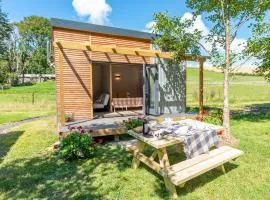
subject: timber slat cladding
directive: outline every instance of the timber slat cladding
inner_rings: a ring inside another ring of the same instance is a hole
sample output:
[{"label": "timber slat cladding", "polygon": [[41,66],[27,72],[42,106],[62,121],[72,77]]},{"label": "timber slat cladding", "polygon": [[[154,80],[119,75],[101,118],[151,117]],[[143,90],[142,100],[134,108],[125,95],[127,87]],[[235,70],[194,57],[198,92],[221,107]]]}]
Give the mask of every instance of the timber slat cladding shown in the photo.
[{"label": "timber slat cladding", "polygon": [[56,38],[60,40],[70,41],[77,42],[88,42],[89,40],[89,33],[87,32],[77,31],[65,29],[58,28],[54,28],[53,32],[54,36],[54,39],[56,39]]},{"label": "timber slat cladding", "polygon": [[[84,52],[79,50],[74,50],[64,49],[63,74],[64,78],[63,82],[64,84],[63,88],[64,92],[64,110],[65,114],[69,114],[73,113],[75,120],[91,119],[93,115],[92,102],[92,93],[89,91],[93,91],[92,90],[90,82],[91,82],[89,74],[90,74],[89,63],[90,57],[88,52]],[[66,41],[87,42],[89,39],[89,34],[87,33],[67,30],[58,29],[54,29],[54,40],[61,39]],[[59,90],[59,67],[56,62],[56,73],[57,99],[60,98]],[[57,102],[58,117],[60,118],[61,108]],[[53,51],[55,52],[55,58],[58,58],[57,51]]]},{"label": "timber slat cladding", "polygon": [[[119,47],[136,48],[150,50],[150,42],[145,40],[132,39],[123,37],[110,36],[92,33],[91,36],[91,43],[94,45],[115,45]],[[114,62],[129,63],[136,63],[140,64],[145,63],[150,63],[150,58],[143,58],[139,56],[128,56],[113,54],[109,53],[107,54],[100,52],[92,52],[92,57],[90,58],[94,61]]]},{"label": "timber slat cladding", "polygon": [[150,58],[144,58],[137,56],[125,56],[113,54],[109,53],[107,54],[99,52],[92,52],[92,57],[91,57],[93,61],[113,62],[128,63],[141,64],[145,63],[150,64]]},{"label": "timber slat cladding", "polygon": [[[92,76],[91,61],[108,62],[133,63],[136,64],[150,63],[150,57],[144,58],[137,56],[128,56],[109,53],[83,51],[81,50],[63,49],[63,73],[62,71],[63,78],[64,114],[73,114],[76,120],[92,119],[93,115],[92,84]],[[88,42],[92,44],[103,45],[115,45],[119,47],[133,48],[137,48],[149,50],[151,49],[150,41],[146,40],[124,37],[101,34],[66,29],[54,27],[53,30],[53,37],[54,41],[58,40],[62,41],[79,42]],[[60,102],[60,80],[59,63],[55,61],[56,82],[57,104],[57,109],[58,119],[61,119],[61,112],[62,110]],[[58,62],[58,48],[54,47],[54,60]]]}]

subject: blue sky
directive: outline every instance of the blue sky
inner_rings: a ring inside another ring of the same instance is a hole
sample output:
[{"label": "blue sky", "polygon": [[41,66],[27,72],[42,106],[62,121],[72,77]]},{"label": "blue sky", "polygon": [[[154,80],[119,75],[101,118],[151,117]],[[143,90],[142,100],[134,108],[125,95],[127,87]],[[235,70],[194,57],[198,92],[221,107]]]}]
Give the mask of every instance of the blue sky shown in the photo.
[{"label": "blue sky", "polygon": [[[11,22],[22,20],[25,16],[36,15],[52,18],[52,17],[84,22],[96,23],[142,31],[147,31],[147,23],[150,26],[153,19],[153,14],[157,12],[168,11],[171,16],[183,16],[186,18],[192,17],[191,13],[192,11],[185,6],[185,0],[138,0],[134,1],[128,0],[2,0],[2,9],[7,12]],[[247,39],[251,36],[251,32],[247,27],[243,27],[238,33],[237,37],[232,44],[232,50],[236,52],[241,52],[245,47],[247,43]],[[209,31],[211,24],[205,20],[204,16],[200,16],[196,19],[194,27],[200,29],[206,36]],[[202,40],[201,43],[209,50],[211,49],[211,45]],[[250,60],[244,65],[253,67],[254,60]],[[270,12],[268,12],[267,18],[270,19]],[[203,52],[204,55],[207,52]]]},{"label": "blue sky", "polygon": [[[192,11],[186,8],[184,0],[138,0],[134,1],[124,0],[74,0],[75,1],[84,3],[88,1],[90,2],[105,2],[111,9],[111,11],[107,13],[107,24],[114,26],[119,27],[138,30],[144,30],[147,23],[152,21],[152,17],[155,12],[164,11],[168,11],[171,15],[175,15],[179,16]],[[72,4],[73,0],[6,0],[2,0],[2,7],[4,11],[8,13],[9,19],[12,21],[18,21],[23,19],[23,17],[31,15],[37,15],[44,16],[49,18],[54,17],[67,19],[79,21],[88,22],[89,18],[86,16],[83,17],[79,15]],[[247,39],[249,35],[250,37],[250,32],[247,28],[243,28],[239,33],[238,37]],[[104,9],[104,3],[99,4],[101,5],[89,5],[90,13],[92,8],[97,9]],[[209,23],[203,19],[203,21],[207,27],[209,27]]]}]

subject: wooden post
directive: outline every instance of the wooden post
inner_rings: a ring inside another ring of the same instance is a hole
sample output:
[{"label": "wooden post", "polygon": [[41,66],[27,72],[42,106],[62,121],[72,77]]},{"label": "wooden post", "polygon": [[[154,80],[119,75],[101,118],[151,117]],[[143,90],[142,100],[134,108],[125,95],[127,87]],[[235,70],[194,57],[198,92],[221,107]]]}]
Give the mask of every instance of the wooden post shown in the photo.
[{"label": "wooden post", "polygon": [[91,60],[89,63],[89,75],[90,73],[89,82],[90,82],[89,87],[89,92],[91,96],[90,99],[90,105],[92,109],[91,111],[90,118],[91,119],[93,119],[94,114],[93,99],[93,80],[92,76],[93,78],[93,72],[92,74],[93,69],[93,65]]},{"label": "wooden post", "polygon": [[112,64],[109,64],[109,91],[110,99],[109,104],[110,108],[109,106],[109,111],[112,112],[112,94],[113,96],[112,91]]},{"label": "wooden post", "polygon": [[226,173],[226,171],[224,165],[223,164],[219,166],[216,168],[216,169],[220,171],[224,174]]},{"label": "wooden post", "polygon": [[199,61],[200,65],[199,70],[199,111],[201,118],[203,115],[203,111],[204,113],[203,108],[203,68],[204,60],[200,59]]},{"label": "wooden post", "polygon": [[59,92],[60,96],[60,107],[61,105],[60,114],[60,122],[61,126],[64,126],[65,124],[65,118],[64,101],[64,79],[63,75],[64,77],[63,66],[63,48],[62,50],[59,46],[58,48],[58,62],[59,68],[60,90]]},{"label": "wooden post", "polygon": [[175,186],[167,176],[168,172],[167,168],[170,166],[170,165],[167,152],[166,147],[158,150],[158,154],[160,165],[160,166],[165,174],[165,176],[163,176],[165,185],[171,196],[175,199],[178,197]]},{"label": "wooden post", "polygon": [[[94,117],[94,108],[93,104],[94,102],[93,97],[94,99],[93,94],[93,64],[91,58],[92,60],[92,52],[86,51],[86,54],[88,54],[90,59],[89,64],[89,68],[90,74],[89,72],[90,76],[89,79],[90,83],[89,88],[89,92],[91,95],[90,103],[91,105],[92,111],[90,115],[91,115],[90,118],[93,119]],[[92,36],[90,32],[89,37],[89,43],[91,46],[92,42]]]},{"label": "wooden post", "polygon": [[32,92],[32,104],[36,103],[35,102],[35,92]]},{"label": "wooden post", "polygon": [[140,160],[136,157],[141,153],[142,153],[144,149],[146,144],[144,142],[140,141],[138,141],[138,143],[137,147],[134,151],[134,157],[132,161],[132,167],[133,169],[137,169],[140,163]]},{"label": "wooden post", "polygon": [[185,110],[186,113],[187,103],[187,61],[184,61],[184,66],[185,70],[184,68],[185,72],[184,71],[185,75],[184,73],[185,78],[184,76],[185,90],[185,95],[184,104],[185,108],[184,106]]}]

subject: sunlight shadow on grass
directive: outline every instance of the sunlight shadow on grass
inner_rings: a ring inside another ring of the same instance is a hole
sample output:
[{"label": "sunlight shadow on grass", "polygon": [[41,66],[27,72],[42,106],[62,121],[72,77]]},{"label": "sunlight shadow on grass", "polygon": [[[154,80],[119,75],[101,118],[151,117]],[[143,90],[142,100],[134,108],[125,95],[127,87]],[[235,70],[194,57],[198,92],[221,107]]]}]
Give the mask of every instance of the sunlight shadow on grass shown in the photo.
[{"label": "sunlight shadow on grass", "polygon": [[[113,172],[114,169],[123,170],[130,168],[130,162],[128,153],[119,148],[104,147],[100,147],[95,158],[84,160],[73,161],[71,162],[61,160],[58,156],[49,156],[24,159],[18,159],[12,162],[4,163],[0,169],[0,180],[6,180],[1,182],[0,183],[0,187],[5,199],[31,198],[49,198],[60,199],[73,198],[104,199],[106,195],[106,192],[100,191],[98,186],[94,184],[103,177],[110,176]],[[20,184],[16,181],[13,180],[20,180]],[[110,186],[112,190],[114,189],[113,186]]]},{"label": "sunlight shadow on grass", "polygon": [[25,131],[14,131],[10,132],[6,134],[0,135],[0,164],[3,160],[4,156],[6,156],[9,151],[14,144],[15,144],[18,139],[24,132]]},{"label": "sunlight shadow on grass", "polygon": [[270,112],[263,112],[255,113],[249,112],[251,113],[244,113],[236,114],[232,119],[236,121],[241,121],[258,122],[264,122],[262,121],[268,122],[270,119]]}]

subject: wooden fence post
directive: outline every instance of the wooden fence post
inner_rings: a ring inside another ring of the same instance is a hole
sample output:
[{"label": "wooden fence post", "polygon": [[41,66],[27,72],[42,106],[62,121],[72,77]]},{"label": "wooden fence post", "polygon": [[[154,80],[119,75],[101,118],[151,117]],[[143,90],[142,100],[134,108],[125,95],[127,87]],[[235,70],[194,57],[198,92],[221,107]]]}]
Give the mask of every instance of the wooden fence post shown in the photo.
[{"label": "wooden fence post", "polygon": [[36,103],[35,102],[35,92],[32,92],[32,104]]},{"label": "wooden fence post", "polygon": [[199,61],[200,65],[199,70],[199,111],[201,118],[203,115],[203,111],[204,113],[203,108],[203,86],[204,88],[203,83],[203,68],[204,60],[200,59]]}]

